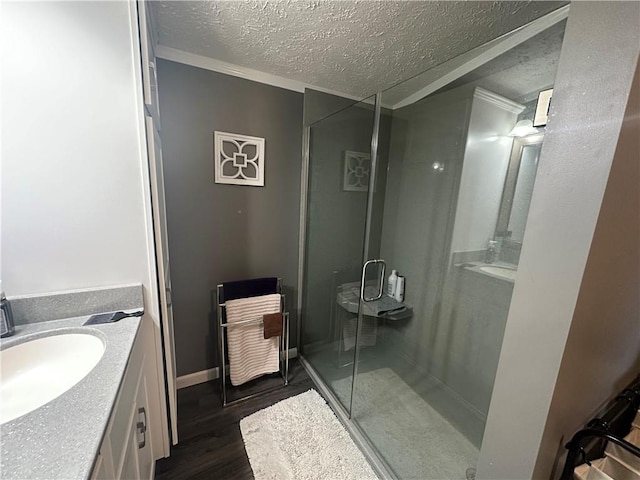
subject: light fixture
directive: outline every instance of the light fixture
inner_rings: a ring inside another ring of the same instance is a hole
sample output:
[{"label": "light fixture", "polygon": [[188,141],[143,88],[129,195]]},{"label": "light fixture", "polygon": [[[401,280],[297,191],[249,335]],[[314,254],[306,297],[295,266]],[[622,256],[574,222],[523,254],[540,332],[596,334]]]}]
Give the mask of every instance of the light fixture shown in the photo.
[{"label": "light fixture", "polygon": [[508,135],[508,136],[513,137],[524,137],[530,135],[539,133],[538,129],[534,128],[532,121],[528,119],[524,119],[517,122],[516,124]]}]

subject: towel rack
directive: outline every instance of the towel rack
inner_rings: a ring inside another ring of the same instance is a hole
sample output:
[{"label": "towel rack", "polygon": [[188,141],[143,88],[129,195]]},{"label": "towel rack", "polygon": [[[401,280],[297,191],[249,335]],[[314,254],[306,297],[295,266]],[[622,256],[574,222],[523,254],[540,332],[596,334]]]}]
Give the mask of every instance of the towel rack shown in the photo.
[{"label": "towel rack", "polygon": [[569,480],[573,478],[573,473],[576,466],[581,463],[586,463],[603,456],[607,442],[614,443],[633,455],[640,457],[640,448],[624,439],[631,429],[631,425],[640,407],[640,377],[638,377],[624,390],[618,395],[601,416],[593,419],[587,424],[586,428],[577,432],[565,446],[568,451],[561,477],[561,480]]},{"label": "towel rack", "polygon": [[[282,291],[282,278],[259,278],[248,280],[222,283],[217,285],[216,294],[216,303],[218,334],[218,342],[222,407],[228,406],[281,388],[288,385],[289,367],[289,314],[286,310],[286,299]],[[234,326],[246,324],[256,324],[263,321],[261,317],[257,318],[244,320],[230,324],[226,320],[226,301],[272,294],[280,294],[280,310],[283,315],[283,329],[279,339],[279,372],[283,381],[282,385],[269,388],[237,398],[229,402],[227,396],[227,378],[226,349],[227,333],[229,326]]]}]

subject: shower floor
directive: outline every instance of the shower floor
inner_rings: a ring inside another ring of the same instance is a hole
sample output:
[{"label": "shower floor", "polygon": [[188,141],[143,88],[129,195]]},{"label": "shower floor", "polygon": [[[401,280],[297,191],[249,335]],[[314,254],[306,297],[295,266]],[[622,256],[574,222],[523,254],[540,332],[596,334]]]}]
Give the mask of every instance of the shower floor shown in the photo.
[{"label": "shower floor", "polygon": [[[397,475],[403,479],[464,479],[466,470],[477,463],[478,451],[475,446],[410,387],[391,368],[382,368],[358,375],[357,384],[357,394],[354,401],[352,417],[366,434]],[[333,382],[332,386],[338,395],[351,388],[350,377]]]},{"label": "shower floor", "polygon": [[[427,480],[436,479],[465,479],[466,470],[477,465],[478,449],[465,435],[434,408],[429,399],[441,404],[437,387],[392,350],[379,345],[371,348],[364,348],[360,350],[358,373],[352,419],[358,424],[381,455],[399,478]],[[343,405],[348,408],[350,400],[353,365],[338,367],[335,349],[328,343],[326,347],[304,356],[329,386]]]}]

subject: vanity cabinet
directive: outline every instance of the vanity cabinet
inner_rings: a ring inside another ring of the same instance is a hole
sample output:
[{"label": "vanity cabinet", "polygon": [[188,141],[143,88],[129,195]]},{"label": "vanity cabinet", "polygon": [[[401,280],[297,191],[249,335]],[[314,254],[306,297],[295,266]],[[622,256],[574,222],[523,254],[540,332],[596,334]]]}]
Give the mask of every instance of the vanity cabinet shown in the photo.
[{"label": "vanity cabinet", "polygon": [[132,350],[130,358],[104,438],[92,474],[91,479],[152,479],[154,472],[154,459],[152,449],[152,440],[149,428],[148,392],[144,370],[145,353],[140,331]]}]

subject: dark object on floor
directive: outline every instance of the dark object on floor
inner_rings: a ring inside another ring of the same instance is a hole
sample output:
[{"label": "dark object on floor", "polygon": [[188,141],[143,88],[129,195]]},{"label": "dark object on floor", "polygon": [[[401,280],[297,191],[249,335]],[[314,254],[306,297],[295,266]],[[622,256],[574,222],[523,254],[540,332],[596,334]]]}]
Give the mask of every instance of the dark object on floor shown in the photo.
[{"label": "dark object on floor", "polygon": [[145,311],[139,311],[127,313],[119,311],[117,312],[112,312],[95,315],[91,316],[83,325],[92,325],[109,323],[113,323],[118,321],[124,318],[131,317],[142,316]]},{"label": "dark object on floor", "polygon": [[605,448],[608,442],[618,445],[633,455],[640,457],[640,448],[624,440],[624,438],[631,430],[633,421],[640,407],[640,377],[637,378],[611,402],[602,414],[590,421],[585,429],[578,431],[565,446],[568,451],[561,477],[562,480],[570,480],[573,476],[574,468],[582,463],[586,463],[604,457]]},{"label": "dark object on floor", "polygon": [[[178,444],[171,447],[171,456],[156,462],[156,479],[161,480],[214,479],[253,480],[254,476],[247,457],[239,425],[241,419],[286,398],[297,395],[314,387],[314,383],[296,359],[292,359],[290,367],[290,381],[289,386],[222,408],[218,380],[178,390]],[[242,396],[265,388],[265,382],[276,384],[281,383],[281,378],[277,375],[271,378],[262,378],[239,387]]]},{"label": "dark object on floor", "polygon": [[282,335],[283,327],[283,314],[280,312],[276,313],[268,314],[263,315],[264,331],[264,339],[275,337]]}]

